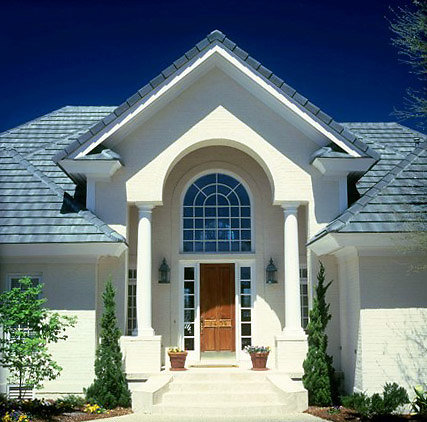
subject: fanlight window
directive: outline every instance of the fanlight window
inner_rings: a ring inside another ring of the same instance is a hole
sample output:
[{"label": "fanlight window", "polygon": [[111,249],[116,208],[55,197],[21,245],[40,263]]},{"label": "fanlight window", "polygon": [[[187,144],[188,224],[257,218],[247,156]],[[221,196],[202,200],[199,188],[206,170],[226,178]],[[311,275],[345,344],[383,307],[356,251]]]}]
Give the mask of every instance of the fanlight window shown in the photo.
[{"label": "fanlight window", "polygon": [[247,252],[252,250],[251,235],[251,209],[249,196],[244,186],[236,179],[228,175],[217,173],[203,176],[196,180],[188,189],[184,198],[183,207],[183,252]]}]

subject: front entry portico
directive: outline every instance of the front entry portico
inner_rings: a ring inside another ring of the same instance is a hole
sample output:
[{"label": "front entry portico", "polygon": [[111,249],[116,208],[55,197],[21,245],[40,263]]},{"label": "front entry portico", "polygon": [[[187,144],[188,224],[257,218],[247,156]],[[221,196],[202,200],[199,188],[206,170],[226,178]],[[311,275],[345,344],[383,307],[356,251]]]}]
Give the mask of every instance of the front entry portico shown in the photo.
[{"label": "front entry portico", "polygon": [[[137,228],[130,240],[129,268],[137,268],[135,277],[137,329],[132,332],[137,337],[129,341],[150,344],[145,353],[154,354],[159,350],[158,340],[154,350],[153,337],[161,336],[162,362],[151,371],[146,367],[138,373],[159,371],[161,366],[169,367],[168,347],[180,347],[188,352],[187,365],[200,365],[208,358],[232,361],[241,367],[250,366],[250,356],[243,351],[247,345],[264,345],[272,348],[268,366],[296,374],[301,372],[306,340],[301,326],[300,285],[300,264],[307,266],[303,245],[307,230],[304,218],[307,208],[305,201],[290,201],[272,204],[270,181],[261,167],[246,154],[229,147],[217,146],[195,151],[176,164],[165,185],[166,192],[162,205],[142,200],[132,206],[130,213],[131,226]],[[265,266],[272,257],[279,267],[278,282],[273,284],[266,283]],[[157,269],[164,257],[171,267],[170,284],[161,284],[157,278]],[[282,365],[291,358],[293,363],[292,368]],[[303,237],[300,243],[298,230]]]},{"label": "front entry portico", "polygon": [[231,352],[235,352],[235,287],[234,264],[202,264],[200,267],[200,343],[201,352],[222,352],[226,351]]}]

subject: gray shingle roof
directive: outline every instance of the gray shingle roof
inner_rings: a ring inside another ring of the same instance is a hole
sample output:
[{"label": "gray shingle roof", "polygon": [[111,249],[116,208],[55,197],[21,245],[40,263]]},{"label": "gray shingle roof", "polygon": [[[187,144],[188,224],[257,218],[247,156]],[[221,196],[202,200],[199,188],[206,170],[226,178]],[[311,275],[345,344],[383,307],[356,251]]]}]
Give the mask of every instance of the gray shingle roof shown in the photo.
[{"label": "gray shingle roof", "polygon": [[53,181],[69,193],[73,194],[75,187],[74,182],[52,161],[52,157],[60,151],[69,146],[76,138],[80,134],[111,112],[116,107],[95,106],[81,106],[77,107],[71,106],[66,106],[36,119],[0,134],[0,148],[12,148],[18,152]]},{"label": "gray shingle roof", "polygon": [[0,134],[0,243],[93,242],[123,242],[124,238],[111,229],[102,221],[89,211],[79,209],[77,202],[72,199],[75,187],[71,180],[52,160],[52,156],[75,139],[75,136],[111,111],[112,107],[65,107],[30,122]]},{"label": "gray shingle roof", "polygon": [[423,143],[418,146],[382,177],[357,201],[309,242],[311,243],[329,233],[334,232],[349,233],[353,232],[362,233],[427,231],[427,143]]},{"label": "gray shingle roof", "polygon": [[0,237],[0,243],[4,244],[17,243],[42,243],[53,242],[57,243],[80,242],[121,242],[125,240],[88,210],[79,210],[74,200],[56,184],[15,150],[2,148],[0,152],[0,212],[1,216]]},{"label": "gray shingle roof", "polygon": [[427,137],[423,134],[394,122],[380,123],[353,122],[351,123],[342,123],[343,126],[347,127],[354,133],[363,138],[364,143],[368,145],[380,155],[380,160],[366,173],[362,177],[357,184],[357,188],[360,194],[364,194],[369,189],[398,164],[403,159],[421,143],[427,141]]},{"label": "gray shingle roof", "polygon": [[[81,210],[73,199],[75,184],[56,163],[111,123],[128,109],[137,105],[142,99],[185,64],[211,45],[217,43],[232,52],[278,88],[301,108],[337,134],[345,138],[366,155],[373,157],[379,161],[358,181],[358,190],[364,196],[322,231],[312,241],[331,231],[354,232],[380,232],[425,230],[427,162],[425,148],[426,136],[396,123],[338,123],[250,56],[219,31],[214,31],[126,101],[118,107],[90,106],[67,106],[13,129],[0,134],[0,243],[53,242],[116,242],[125,240],[89,211]],[[318,150],[319,156],[344,156],[345,154],[326,148]],[[98,158],[119,159],[114,152],[102,151]]]},{"label": "gray shingle roof", "polygon": [[188,51],[115,109],[110,114],[94,125],[87,131],[83,133],[67,148],[60,152],[54,157],[55,163],[68,156],[82,145],[86,143],[99,132],[105,128],[113,126],[115,120],[130,108],[136,108],[143,100],[147,96],[162,83],[173,76],[177,71],[181,67],[214,44],[218,44],[222,47],[231,52],[241,59],[262,77],[266,79],[278,88],[284,95],[318,122],[339,137],[343,138],[352,144],[359,151],[362,156],[369,156],[375,159],[379,158],[377,152],[367,145],[348,128],[333,120],[333,118],[321,110],[293,88],[286,84],[283,80],[252,57],[245,51],[239,47],[224,34],[221,31],[215,30],[205,38]]}]

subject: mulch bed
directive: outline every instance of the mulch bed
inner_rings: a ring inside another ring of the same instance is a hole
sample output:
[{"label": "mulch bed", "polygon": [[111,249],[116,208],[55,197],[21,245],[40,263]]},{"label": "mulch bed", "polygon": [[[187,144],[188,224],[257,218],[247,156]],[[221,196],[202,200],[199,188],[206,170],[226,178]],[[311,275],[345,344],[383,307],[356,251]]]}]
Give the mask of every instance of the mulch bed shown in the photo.
[{"label": "mulch bed", "polygon": [[[342,407],[339,407],[339,409],[332,407],[321,407],[311,406],[304,412],[312,415],[329,421],[336,422],[359,422],[363,420],[353,410]],[[375,419],[376,422],[394,422],[423,421],[427,421],[427,419],[425,418],[409,415],[393,415],[391,416],[387,416],[381,419]]]},{"label": "mulch bed", "polygon": [[[132,413],[132,410],[129,408],[123,408],[119,407],[100,414],[90,414],[78,411],[55,416],[50,419],[51,422],[75,422],[88,421],[97,419],[101,419],[120,416],[126,415]],[[31,419],[35,422],[46,422],[42,419]]]}]

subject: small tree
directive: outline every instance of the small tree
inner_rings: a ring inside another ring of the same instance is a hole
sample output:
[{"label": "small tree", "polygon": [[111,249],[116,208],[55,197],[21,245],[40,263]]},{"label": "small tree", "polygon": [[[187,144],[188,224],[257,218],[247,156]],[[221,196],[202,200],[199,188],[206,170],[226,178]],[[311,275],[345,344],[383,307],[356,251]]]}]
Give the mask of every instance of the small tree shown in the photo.
[{"label": "small tree", "polygon": [[86,391],[86,397],[89,402],[96,403],[106,408],[114,408],[118,406],[126,407],[130,406],[130,394],[122,367],[122,354],[120,348],[119,341],[121,334],[118,325],[115,309],[115,292],[111,280],[108,280],[103,294],[104,310],[101,321],[101,331],[100,335],[101,341],[96,351],[95,370],[96,378],[94,382]]},{"label": "small tree", "polygon": [[43,284],[34,285],[29,276],[19,280],[19,286],[2,293],[0,297],[0,324],[3,330],[3,335],[0,339],[0,364],[9,370],[9,377],[8,382],[19,384],[19,399],[21,399],[23,387],[34,388],[41,388],[44,379],[53,380],[58,376],[62,369],[53,359],[48,350],[48,344],[57,342],[66,339],[65,328],[75,324],[75,317],[63,316],[42,306],[48,299],[41,298]]},{"label": "small tree", "polygon": [[320,261],[320,268],[317,277],[316,295],[313,300],[313,307],[310,312],[309,317],[309,322],[307,327],[308,339],[308,351],[307,356],[303,364],[304,371],[303,380],[304,387],[308,390],[309,398],[310,405],[327,406],[331,405],[336,397],[336,389],[334,371],[332,364],[332,357],[327,354],[328,339],[325,330],[328,323],[331,318],[329,311],[330,305],[326,303],[326,293],[332,281],[325,285],[325,270],[323,265]]}]

